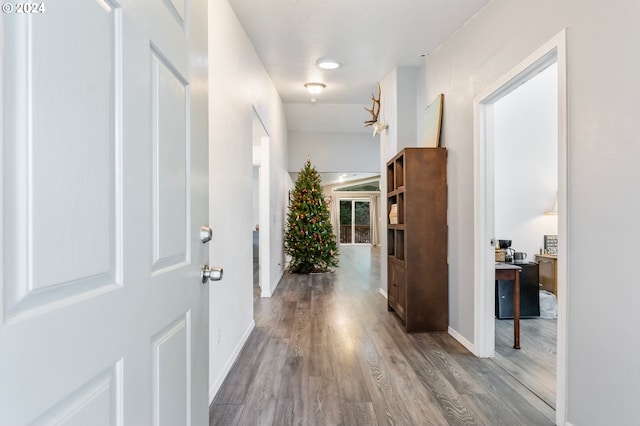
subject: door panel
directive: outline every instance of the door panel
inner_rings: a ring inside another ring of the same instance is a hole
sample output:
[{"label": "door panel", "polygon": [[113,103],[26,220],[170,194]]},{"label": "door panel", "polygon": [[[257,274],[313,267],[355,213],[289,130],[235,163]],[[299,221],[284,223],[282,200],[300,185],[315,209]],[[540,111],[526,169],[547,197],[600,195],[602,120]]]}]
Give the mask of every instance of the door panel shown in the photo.
[{"label": "door panel", "polygon": [[165,4],[176,21],[181,27],[185,27],[186,7],[185,0],[165,0]]},{"label": "door panel", "polygon": [[34,422],[32,426],[47,425],[82,426],[86,425],[107,426],[122,424],[122,362],[120,361],[114,365],[98,375],[59,404],[55,406]]},{"label": "door panel", "polygon": [[185,2],[144,0],[122,3],[108,0],[58,1],[39,16],[3,15],[0,19],[2,63],[0,116],[2,120],[0,244],[0,424],[120,425],[125,424],[206,424],[208,417],[208,289],[199,279],[200,266],[208,261],[208,248],[199,241],[199,227],[208,223],[208,118],[206,0]]},{"label": "door panel", "polygon": [[371,223],[370,216],[370,205],[369,201],[355,201],[354,202],[354,244],[368,244],[371,242],[370,237],[370,227]]},{"label": "door panel", "polygon": [[397,311],[400,317],[404,320],[406,320],[406,315],[405,315],[407,303],[406,292],[406,275],[405,266],[401,264],[402,265],[394,265],[397,288],[397,304],[398,308]]},{"label": "door panel", "polygon": [[[117,210],[121,195],[116,188],[119,167],[115,153],[120,150],[119,127],[114,104],[121,102],[121,95],[116,89],[113,66],[117,59],[115,45],[118,34],[120,15],[114,8],[104,8],[93,2],[83,2],[78,8],[87,18],[85,31],[91,45],[73,42],[74,34],[69,28],[60,30],[53,21],[72,10],[71,5],[61,5],[60,10],[53,11],[50,19],[37,21],[23,17],[3,18],[7,40],[3,56],[5,71],[5,85],[4,157],[3,161],[6,212],[4,246],[10,256],[4,266],[6,281],[5,317],[16,318],[38,311],[50,310],[79,297],[90,297],[99,289],[105,291],[120,283],[118,277],[122,264],[119,252],[121,242],[117,235],[122,219]],[[86,69],[79,81],[68,64],[71,60],[70,44],[77,54],[86,57]],[[84,94],[83,103],[65,102],[66,97]],[[88,237],[92,240],[92,250],[83,249]],[[54,143],[52,139],[64,141],[65,149]],[[78,209],[66,208],[79,202]]]},{"label": "door panel", "polygon": [[349,199],[342,199],[339,204],[340,208],[339,214],[340,224],[340,244],[370,244],[370,220],[369,201]]},{"label": "door panel", "polygon": [[395,309],[397,308],[396,303],[397,305],[397,279],[395,273],[396,269],[393,265],[389,265],[388,270],[388,281],[387,290],[388,304]]},{"label": "door panel", "polygon": [[191,361],[189,357],[190,314],[186,313],[152,338],[152,345],[154,357],[153,369],[154,373],[153,393],[154,397],[153,403],[154,425],[170,425],[190,424],[189,405],[188,394],[189,396]]},{"label": "door panel", "polygon": [[340,244],[352,244],[352,200],[340,200],[340,209],[339,213],[340,227]]},{"label": "door panel", "polygon": [[[114,136],[118,133],[114,103],[121,103],[123,96],[116,90],[113,64],[119,60],[115,47],[120,37],[120,14],[111,4],[90,1],[79,4],[61,4],[60,10],[53,10],[42,20],[31,19],[26,25],[32,46],[27,48],[26,75],[32,74],[26,82],[28,107],[25,112],[26,143],[29,148],[27,176],[30,196],[29,206],[31,222],[28,226],[31,263],[30,278],[32,289],[62,285],[100,275],[104,284],[114,281],[116,200],[115,196],[116,166],[114,154],[121,141]],[[77,25],[69,26],[61,31],[56,22],[64,14],[80,14],[83,18]],[[92,230],[91,237],[95,242],[91,251],[83,249],[88,229]],[[65,101],[71,96],[82,95],[83,103]],[[52,137],[65,142],[65,149],[61,151],[59,145],[51,143]],[[69,209],[65,207],[73,204],[82,199],[82,209]],[[77,57],[82,57],[82,73],[77,72]],[[78,40],[77,31],[87,35],[85,40]]]},{"label": "door panel", "polygon": [[151,70],[152,119],[151,124],[153,147],[153,218],[154,232],[153,237],[154,249],[153,268],[157,269],[176,265],[187,261],[189,204],[188,199],[188,167],[189,149],[186,124],[191,120],[188,114],[188,104],[189,88],[186,82],[176,69],[163,58],[160,52],[152,48]]},{"label": "door panel", "polygon": [[394,261],[389,263],[388,268],[388,274],[389,278],[388,287],[388,296],[389,304],[396,312],[400,318],[405,319],[406,303],[406,275],[403,263],[397,263]]}]

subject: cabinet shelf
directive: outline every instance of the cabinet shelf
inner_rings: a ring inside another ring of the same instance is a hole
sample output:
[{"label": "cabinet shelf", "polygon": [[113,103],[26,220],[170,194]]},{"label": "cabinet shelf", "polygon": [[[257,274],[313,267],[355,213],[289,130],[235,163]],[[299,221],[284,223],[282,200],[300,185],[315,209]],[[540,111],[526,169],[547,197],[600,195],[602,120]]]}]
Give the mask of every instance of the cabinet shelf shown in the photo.
[{"label": "cabinet shelf", "polygon": [[[389,310],[394,311],[403,322],[406,332],[446,331],[448,327],[448,299],[447,222],[446,148],[405,148],[387,163],[387,249],[388,278],[387,289]],[[409,224],[411,232],[406,232]]]},{"label": "cabinet shelf", "polygon": [[387,201],[387,224],[392,225],[405,224],[405,196],[404,192],[395,192],[395,194],[388,196]]}]

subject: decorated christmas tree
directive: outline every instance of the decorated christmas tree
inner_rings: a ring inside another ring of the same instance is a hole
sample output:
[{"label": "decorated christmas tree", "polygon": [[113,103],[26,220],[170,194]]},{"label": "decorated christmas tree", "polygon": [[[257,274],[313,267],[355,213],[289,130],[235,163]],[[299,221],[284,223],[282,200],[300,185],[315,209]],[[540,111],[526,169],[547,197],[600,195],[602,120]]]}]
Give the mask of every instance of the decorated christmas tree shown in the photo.
[{"label": "decorated christmas tree", "polygon": [[285,252],[292,257],[290,264],[289,271],[296,273],[327,272],[333,266],[337,266],[338,249],[332,225],[329,218],[329,210],[322,191],[320,175],[308,159],[305,165],[298,175],[290,201],[284,240]]}]

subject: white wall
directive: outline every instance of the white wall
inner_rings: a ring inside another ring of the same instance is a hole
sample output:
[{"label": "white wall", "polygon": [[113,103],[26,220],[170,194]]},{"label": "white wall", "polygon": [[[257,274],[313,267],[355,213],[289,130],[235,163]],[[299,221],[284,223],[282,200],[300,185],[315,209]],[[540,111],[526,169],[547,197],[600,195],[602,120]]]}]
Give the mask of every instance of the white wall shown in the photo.
[{"label": "white wall", "polygon": [[396,109],[396,129],[397,151],[406,146],[418,146],[417,131],[417,117],[415,113],[417,105],[417,68],[412,66],[400,66],[395,68],[396,80],[396,101],[394,105]]},{"label": "white wall", "polygon": [[379,115],[379,120],[390,126],[381,133],[380,140],[381,152],[380,157],[382,171],[386,170],[386,162],[404,147],[417,146],[417,117],[416,113],[417,105],[417,83],[418,71],[417,67],[404,66],[393,68],[381,83],[381,111]]},{"label": "white wall", "polygon": [[299,132],[289,132],[288,136],[289,146],[289,158],[288,171],[293,172],[300,172],[309,157],[318,172],[337,172],[341,173],[354,172],[367,172],[378,173],[380,169],[378,138],[372,138],[371,134],[355,133],[315,133]]},{"label": "white wall", "polygon": [[637,424],[637,416],[633,409],[640,397],[637,385],[640,381],[637,355],[640,351],[640,329],[637,325],[640,288],[629,268],[636,263],[636,247],[640,239],[638,182],[640,178],[640,142],[637,112],[640,89],[637,78],[640,73],[640,51],[636,48],[640,35],[640,2],[629,0],[606,2],[599,0],[494,0],[428,58],[424,74],[426,95],[422,99],[431,99],[444,92],[443,143],[448,149],[450,288],[450,326],[467,339],[473,341],[474,300],[473,251],[474,241],[473,206],[473,98],[563,29],[567,27],[568,129],[568,218],[567,265],[568,330],[567,419],[572,425]]},{"label": "white wall", "polygon": [[253,215],[252,128],[254,108],[270,137],[270,182],[271,190],[270,208],[273,213],[273,225],[268,236],[271,247],[271,283],[282,274],[282,227],[286,196],[282,194],[288,184],[286,127],[282,102],[248,38],[226,0],[210,0],[209,5],[209,23],[210,167],[210,223],[215,233],[210,249],[210,264],[225,268],[223,281],[210,284],[210,364],[209,379],[211,400],[217,391],[253,326],[252,230],[255,225]]},{"label": "white wall", "polygon": [[[406,147],[418,145],[417,132],[417,114],[415,113],[417,104],[418,72],[416,67],[395,67],[381,82],[381,110],[378,120],[390,126],[380,134],[380,168],[381,172],[380,185],[381,192],[380,203],[380,212],[381,220],[386,224],[387,206],[386,192],[387,188],[386,164],[397,152]],[[380,290],[386,297],[387,285],[387,264],[385,257],[388,249],[387,240],[386,226],[381,226],[380,241],[382,257]]]},{"label": "white wall", "polygon": [[557,216],[545,215],[544,212],[550,208],[556,195],[558,178],[557,73],[557,64],[553,64],[523,85],[517,88],[494,104],[495,192],[495,236],[499,239],[511,239],[513,249],[528,254],[527,261],[534,261],[534,255],[543,247],[544,234],[558,234],[558,225]]}]

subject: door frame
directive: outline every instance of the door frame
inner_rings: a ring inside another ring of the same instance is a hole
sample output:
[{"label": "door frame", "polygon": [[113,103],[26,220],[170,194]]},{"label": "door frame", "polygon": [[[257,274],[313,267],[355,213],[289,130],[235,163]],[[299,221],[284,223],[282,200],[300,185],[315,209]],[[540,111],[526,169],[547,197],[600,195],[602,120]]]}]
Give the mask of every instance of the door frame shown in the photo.
[{"label": "door frame", "polygon": [[271,266],[271,257],[270,236],[271,232],[270,209],[271,190],[270,179],[271,174],[270,165],[270,138],[265,126],[256,108],[252,105],[253,120],[252,125],[252,145],[253,149],[252,162],[253,166],[258,166],[259,171],[258,184],[258,200],[259,251],[258,255],[259,259],[259,284],[261,291],[261,297],[271,297],[272,293],[270,276]]},{"label": "door frame", "polygon": [[493,357],[495,351],[494,246],[489,243],[494,237],[494,148],[493,105],[497,101],[553,63],[557,61],[558,105],[558,297],[556,383],[556,424],[564,424],[566,420],[567,394],[567,311],[568,307],[567,268],[570,254],[568,244],[569,230],[567,224],[570,206],[568,199],[568,161],[566,43],[566,30],[563,30],[474,98],[474,242],[474,338],[473,353],[480,357]]},{"label": "door frame", "polygon": [[261,297],[271,297],[272,293],[271,286],[270,272],[271,266],[271,258],[270,237],[271,233],[270,208],[269,210],[271,196],[270,185],[270,138],[267,136],[260,136],[260,157],[261,159],[259,169],[259,271],[259,284],[261,291]]}]

